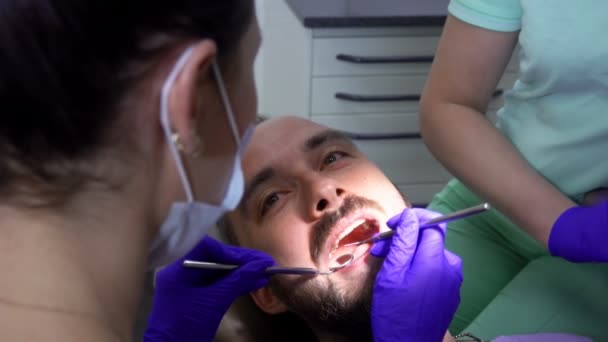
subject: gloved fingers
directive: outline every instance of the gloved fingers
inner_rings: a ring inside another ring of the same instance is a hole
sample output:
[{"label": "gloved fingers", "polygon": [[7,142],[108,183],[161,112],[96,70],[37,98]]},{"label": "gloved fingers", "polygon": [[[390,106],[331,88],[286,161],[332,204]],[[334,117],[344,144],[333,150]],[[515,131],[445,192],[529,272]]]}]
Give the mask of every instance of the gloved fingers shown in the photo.
[{"label": "gloved fingers", "polygon": [[406,272],[408,271],[410,264],[415,253],[419,233],[417,216],[410,210],[406,208],[399,216],[399,220],[392,222],[396,233],[392,236],[390,247],[377,278],[378,279],[387,279],[392,282],[395,281],[402,281]]},{"label": "gloved fingers", "polygon": [[390,249],[390,246],[392,242],[392,238],[393,237],[381,240],[375,242],[370,250],[371,254],[377,257],[382,258],[386,257]]},{"label": "gloved fingers", "polygon": [[265,272],[265,269],[273,265],[274,261],[264,260],[257,260],[246,263],[230,273],[228,276],[220,280],[225,286],[235,289],[239,296],[258,289],[267,285],[270,275]]},{"label": "gloved fingers", "polygon": [[[418,218],[418,225],[431,220],[442,215],[440,213],[429,210],[418,208],[405,208],[401,213],[394,216],[390,218],[387,222],[387,226],[392,229],[395,229],[399,226],[404,226],[404,219],[406,212],[410,213],[414,213]],[[386,257],[390,249],[390,245],[392,244],[392,238],[375,242],[370,251],[371,254],[377,257]],[[445,233],[446,228],[446,224],[441,224],[436,226],[441,229]]]},{"label": "gloved fingers", "polygon": [[433,227],[426,229],[420,231],[420,240],[417,247],[413,262],[411,267],[417,271],[422,273],[435,272],[437,268],[443,267],[445,259],[444,237],[441,229]]},{"label": "gloved fingers", "polygon": [[203,239],[191,250],[182,258],[182,260],[187,259],[191,260],[204,261],[209,261],[210,256],[217,255],[222,253],[222,243],[206,234]]},{"label": "gloved fingers", "polygon": [[457,267],[462,265],[462,259],[457,255],[447,250],[444,250],[444,255],[449,265],[453,266],[457,266]]},{"label": "gloved fingers", "polygon": [[[421,226],[425,224],[429,221],[438,217],[442,216],[442,214],[440,213],[425,209],[419,208],[414,208],[412,209],[418,217],[419,223]],[[448,226],[444,223],[440,224],[437,224],[432,227],[435,227],[440,228],[443,234],[445,235],[447,227]]]},{"label": "gloved fingers", "polygon": [[[406,208],[401,213],[394,216],[387,221],[388,227],[392,229],[396,229],[397,225],[402,221],[401,217],[405,211],[410,211],[414,213],[418,219],[419,226],[422,225],[435,218],[442,216],[441,213],[421,208]],[[446,228],[446,223],[442,224],[437,224],[436,226],[442,229],[445,234]]]},{"label": "gloved fingers", "polygon": [[232,252],[231,246],[226,245],[219,241],[207,235],[182,259],[187,259],[199,261],[206,261],[211,262],[226,263],[226,261],[231,260],[231,255],[235,253]]},{"label": "gloved fingers", "polygon": [[458,277],[458,279],[459,279],[461,283],[463,279],[462,260],[459,256],[447,250],[444,250],[444,256],[450,268],[454,275]]},{"label": "gloved fingers", "polygon": [[204,281],[211,282],[225,275],[223,271],[192,268],[187,268],[183,266],[183,261],[188,260],[214,262],[219,262],[218,259],[222,259],[223,250],[221,242],[207,235],[196,245],[196,246],[183,257],[174,262],[158,273],[157,279],[161,279],[165,285],[169,285],[173,283],[179,284],[200,285]]},{"label": "gloved fingers", "polygon": [[401,222],[405,212],[411,210],[411,208],[405,208],[403,211],[397,214],[390,218],[387,222],[387,226],[392,229],[395,229],[400,222]]},{"label": "gloved fingers", "polygon": [[392,258],[398,258],[402,260],[405,256],[408,260],[412,256],[417,244],[419,232],[419,224],[416,214],[410,209],[406,209],[400,214],[399,221],[394,224],[393,228],[395,232],[391,240],[391,247],[387,257],[392,255]]},{"label": "gloved fingers", "polygon": [[271,256],[261,251],[242,247],[227,245],[207,235],[202,239],[200,243],[187,254],[183,259],[187,259],[199,261],[205,261],[226,264],[235,264],[240,265],[252,260],[273,260]]},{"label": "gloved fingers", "polygon": [[[231,271],[223,270],[217,270],[194,268],[188,268],[181,266],[179,268],[175,267],[170,274],[158,275],[162,277],[165,284],[170,284],[170,280],[174,283],[184,285],[186,284],[193,287],[204,287],[217,283],[230,284],[234,283],[234,286],[254,286],[256,289],[265,285],[268,277],[264,271],[267,267],[274,265],[273,259],[262,259],[260,260],[252,260]],[[258,278],[265,281],[252,284],[250,283]],[[242,281],[242,285],[235,281],[239,280]],[[258,283],[263,285],[257,286]]]},{"label": "gloved fingers", "polygon": [[551,230],[548,241],[548,245],[550,253],[555,256],[559,256],[573,262],[608,262],[608,251],[605,247],[608,242],[608,201],[603,201],[591,206],[575,206],[567,209],[558,217]]},{"label": "gloved fingers", "polygon": [[271,265],[275,263],[271,256],[263,252],[250,249],[227,245],[209,236],[205,236],[192,250],[183,257],[159,272],[157,278],[163,278],[168,285],[170,280],[172,280],[178,283],[200,286],[214,282],[226,276],[226,271],[191,268],[187,268],[183,267],[183,260],[190,260],[212,262],[231,265],[242,265],[254,261],[263,261],[267,264]]}]

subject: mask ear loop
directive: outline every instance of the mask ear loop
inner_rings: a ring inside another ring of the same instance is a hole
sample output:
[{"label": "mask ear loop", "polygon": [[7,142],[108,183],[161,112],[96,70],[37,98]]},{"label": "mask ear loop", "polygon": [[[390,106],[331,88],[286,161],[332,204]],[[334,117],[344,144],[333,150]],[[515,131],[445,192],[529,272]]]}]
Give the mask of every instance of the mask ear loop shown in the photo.
[{"label": "mask ear loop", "polygon": [[178,173],[182,182],[187,201],[190,203],[194,201],[192,189],[181,157],[172,137],[173,133],[171,127],[169,119],[168,102],[169,93],[174,82],[178,74],[186,63],[194,48],[190,47],[180,56],[162,87],[161,91],[160,108],[160,114],[161,124],[170,150],[175,160]]},{"label": "mask ear loop", "polygon": [[234,115],[230,102],[222,76],[218,65],[215,59],[212,62],[212,69],[217,82],[219,90],[227,115],[235,140],[237,144],[237,152],[241,146],[241,141],[240,136],[237,125],[235,120]]}]

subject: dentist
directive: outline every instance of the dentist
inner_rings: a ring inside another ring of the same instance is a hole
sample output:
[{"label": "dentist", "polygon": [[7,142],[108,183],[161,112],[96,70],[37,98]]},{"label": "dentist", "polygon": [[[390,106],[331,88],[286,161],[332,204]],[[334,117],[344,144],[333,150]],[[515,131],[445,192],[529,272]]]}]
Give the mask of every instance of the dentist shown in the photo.
[{"label": "dentist", "polygon": [[[275,262],[262,252],[226,246],[204,235],[223,213],[236,207],[244,188],[240,159],[250,137],[257,105],[252,66],[261,40],[252,0],[196,1],[100,1],[8,0],[0,2],[0,100],[4,107],[0,115],[0,256],[0,329],[4,341],[130,341],[146,270],[166,266],[158,275],[153,310],[145,336],[146,342],[211,340],[225,311],[236,297],[265,285],[268,279],[263,270]],[[242,266],[227,275],[180,267],[183,257]],[[387,298],[395,288],[390,287],[380,298]],[[407,305],[410,299],[404,296],[401,305]],[[381,318],[384,306],[375,311]],[[406,284],[399,278],[394,284]]]},{"label": "dentist", "polygon": [[[256,96],[253,78],[253,62],[261,40],[251,0],[161,2],[157,1],[126,1],[80,2],[7,0],[0,3],[0,98],[3,104],[0,126],[0,266],[4,273],[0,285],[0,330],[5,340],[110,341],[130,341],[145,271],[171,263],[190,251],[190,257],[242,265],[240,269],[221,279],[211,278],[214,274],[177,272],[169,266],[160,276],[161,293],[187,297],[190,293],[172,291],[171,281],[178,282],[183,290],[186,285],[197,284],[191,291],[205,291],[206,301],[199,311],[201,340],[213,335],[224,311],[234,298],[265,284],[263,269],[274,262],[264,253],[226,247],[208,237],[196,246],[221,214],[237,206],[244,187],[240,158],[250,136],[256,112]],[[169,331],[175,323],[189,320],[175,311],[167,296],[157,297],[146,340],[182,340],[194,331]]]}]

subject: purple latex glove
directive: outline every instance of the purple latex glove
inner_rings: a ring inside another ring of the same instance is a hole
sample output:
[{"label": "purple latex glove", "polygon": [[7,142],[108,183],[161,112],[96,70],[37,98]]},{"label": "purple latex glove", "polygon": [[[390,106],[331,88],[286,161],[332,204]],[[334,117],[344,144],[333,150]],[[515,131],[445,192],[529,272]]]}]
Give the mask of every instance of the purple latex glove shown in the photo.
[{"label": "purple latex glove", "polygon": [[371,321],[375,341],[420,341],[429,342],[442,341],[460,301],[460,289],[462,281],[462,263],[460,257],[444,249],[445,224],[422,229],[419,228],[420,222],[426,222],[440,215],[424,209],[405,209],[402,213],[388,220],[388,226],[396,231],[390,242],[378,242],[372,248],[372,254],[378,256],[386,256],[375,282],[373,293]]},{"label": "purple latex glove", "polygon": [[554,224],[551,231],[548,242],[550,253],[555,256],[560,256],[567,260],[574,262],[608,262],[608,201],[604,201],[592,206],[579,206],[570,208],[560,215]]},{"label": "purple latex glove", "polygon": [[[223,316],[236,298],[267,285],[268,277],[263,270],[274,264],[272,257],[259,251],[225,245],[207,235],[190,253],[157,273],[153,308],[144,337],[144,342],[197,342],[212,341]],[[184,259],[243,265],[227,274],[226,271],[208,270],[182,267],[182,263]]]}]

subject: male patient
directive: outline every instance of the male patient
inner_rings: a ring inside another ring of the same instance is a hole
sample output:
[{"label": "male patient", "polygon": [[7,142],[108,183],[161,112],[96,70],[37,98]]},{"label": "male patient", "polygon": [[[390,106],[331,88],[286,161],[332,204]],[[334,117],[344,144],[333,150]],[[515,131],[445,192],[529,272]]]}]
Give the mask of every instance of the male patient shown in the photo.
[{"label": "male patient", "polygon": [[[365,156],[346,136],[306,120],[295,118],[278,118],[261,123],[258,127],[243,159],[243,166],[247,187],[239,208],[225,217],[221,229],[232,243],[265,251],[274,257],[278,264],[284,266],[311,267],[326,271],[339,261],[341,249],[334,251],[341,241],[358,240],[389,229],[384,222],[409,205],[402,195],[378,167]],[[370,322],[370,307],[373,282],[382,260],[366,254],[347,267],[329,276],[272,276],[269,286],[253,293],[252,299],[265,313],[274,314],[291,311],[305,320],[320,340],[333,339],[337,336],[358,340],[372,340]],[[369,247],[364,245],[358,248],[359,253]]]},{"label": "male patient", "polygon": [[[273,256],[280,266],[310,267],[325,270],[343,262],[340,245],[363,239],[388,228],[384,222],[410,205],[407,200],[376,165],[367,158],[346,136],[304,119],[282,116],[259,124],[243,159],[243,166],[247,187],[239,208],[225,216],[219,224],[220,230],[231,243],[264,251]],[[269,314],[292,312],[305,321],[319,340],[344,340],[371,341],[370,308],[373,284],[382,260],[364,252],[370,247],[364,244],[358,248],[356,255],[363,255],[347,267],[328,276],[273,276],[268,286],[252,293],[251,297],[260,309]],[[452,341],[447,331],[444,341]]]}]

